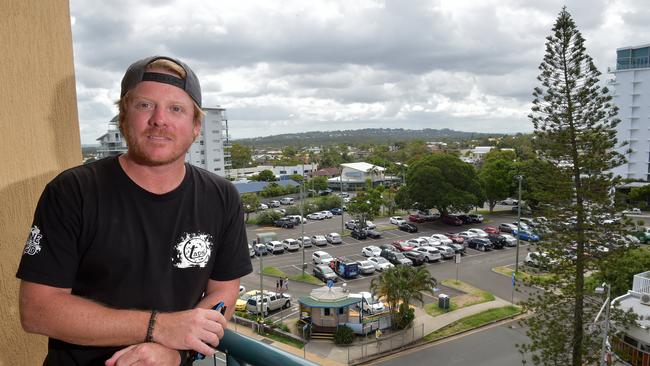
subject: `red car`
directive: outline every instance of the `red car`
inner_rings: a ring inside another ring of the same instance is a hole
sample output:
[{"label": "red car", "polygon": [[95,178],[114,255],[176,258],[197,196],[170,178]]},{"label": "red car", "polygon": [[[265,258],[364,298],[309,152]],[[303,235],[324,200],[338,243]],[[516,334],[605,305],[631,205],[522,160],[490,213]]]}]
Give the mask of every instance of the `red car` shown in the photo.
[{"label": "red car", "polygon": [[455,243],[458,244],[463,244],[465,239],[462,237],[454,233],[445,233],[444,235],[448,237],[450,239]]},{"label": "red car", "polygon": [[418,214],[411,214],[408,216],[408,220],[412,222],[421,223],[425,222],[425,219],[421,216]]},{"label": "red car", "polygon": [[400,240],[392,243],[392,244],[395,248],[401,252],[410,251],[414,249],[414,247],[407,245],[405,240]]},{"label": "red car", "polygon": [[499,229],[493,226],[486,226],[482,229],[488,234],[499,234]]},{"label": "red car", "polygon": [[442,222],[446,224],[455,226],[459,226],[463,225],[463,221],[461,219],[454,215],[444,215],[446,216],[442,216]]}]

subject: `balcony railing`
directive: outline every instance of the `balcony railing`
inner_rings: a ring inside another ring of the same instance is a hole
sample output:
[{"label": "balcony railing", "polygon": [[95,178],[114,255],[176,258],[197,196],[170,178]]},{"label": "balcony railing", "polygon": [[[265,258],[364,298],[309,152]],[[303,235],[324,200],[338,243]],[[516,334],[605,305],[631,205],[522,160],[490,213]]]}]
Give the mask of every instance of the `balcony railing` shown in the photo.
[{"label": "balcony railing", "polygon": [[317,364],[299,357],[287,352],[234,332],[226,329],[224,337],[220,341],[218,349],[226,355],[226,366],[242,366],[247,365],[254,366],[258,365],[271,366],[298,366],[302,365],[311,366],[316,366]]},{"label": "balcony railing", "polygon": [[650,293],[650,271],[634,275],[633,280],[633,287],[632,291],[639,293]]},{"label": "balcony railing", "polygon": [[629,344],[625,342],[621,339],[617,337],[611,337],[611,341],[612,349],[617,356],[624,361],[630,365],[635,366],[650,366],[650,353],[639,349],[634,346]]}]

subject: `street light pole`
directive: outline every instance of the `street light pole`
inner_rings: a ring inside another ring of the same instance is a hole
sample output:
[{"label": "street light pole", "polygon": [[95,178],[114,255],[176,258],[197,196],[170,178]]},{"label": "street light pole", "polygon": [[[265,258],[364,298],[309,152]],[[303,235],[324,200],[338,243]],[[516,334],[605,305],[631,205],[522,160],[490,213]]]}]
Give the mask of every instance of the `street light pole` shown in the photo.
[{"label": "street light pole", "polygon": [[611,291],[611,287],[609,284],[603,283],[602,287],[607,287],[607,297],[604,304],[605,308],[605,325],[603,329],[603,336],[601,353],[600,358],[600,366],[606,366],[606,359],[605,359],[607,344],[609,328],[610,312]]},{"label": "street light pole", "polygon": [[343,235],[344,231],[344,213],[343,208],[344,204],[343,189],[343,171],[344,167],[342,166],[341,165],[340,182],[340,191],[341,205],[340,210],[341,208],[341,235]]},{"label": "street light pole", "polygon": [[515,268],[515,278],[518,272],[519,262],[519,253],[521,225],[521,188],[523,176],[519,175],[517,176],[518,182],[518,186],[517,221],[516,249]]},{"label": "street light pole", "polygon": [[302,265],[301,263],[302,271],[302,277],[305,278],[305,257],[304,234],[304,221],[303,223],[304,217],[304,182],[305,178],[304,161],[304,157],[303,155],[302,164],[302,176],[303,178],[301,182],[300,199],[300,216],[301,232],[302,254]]}]

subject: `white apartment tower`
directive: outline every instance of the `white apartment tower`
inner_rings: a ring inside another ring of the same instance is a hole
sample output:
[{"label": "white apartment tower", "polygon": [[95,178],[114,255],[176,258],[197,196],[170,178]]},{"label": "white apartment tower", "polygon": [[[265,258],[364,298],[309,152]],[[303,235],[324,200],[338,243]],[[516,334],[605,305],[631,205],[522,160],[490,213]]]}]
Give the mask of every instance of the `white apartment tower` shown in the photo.
[{"label": "white apartment tower", "polygon": [[226,177],[226,171],[231,166],[229,149],[230,145],[228,131],[228,126],[225,109],[221,108],[203,108],[205,115],[201,128],[201,132],[188,151],[186,155],[185,161],[221,176]]},{"label": "white apartment tower", "polygon": [[626,155],[628,162],[612,171],[620,177],[647,181],[650,176],[650,43],[642,46],[617,48],[617,61],[615,70],[609,70],[615,75],[615,79],[611,80],[610,84],[614,86],[615,90],[613,101],[619,107],[619,117],[621,121],[617,128],[617,136],[619,143],[627,140],[630,144],[622,148],[621,152],[631,149],[630,153]]},{"label": "white apartment tower", "polygon": [[[228,131],[228,125],[224,108],[202,108],[206,114],[203,120],[200,133],[186,154],[185,161],[221,176],[226,176],[227,171],[231,166],[229,149],[230,145]],[[105,157],[117,155],[127,152],[127,145],[118,127],[118,117],[116,116],[108,123],[108,131],[98,139],[100,146],[98,150],[100,157]]]}]

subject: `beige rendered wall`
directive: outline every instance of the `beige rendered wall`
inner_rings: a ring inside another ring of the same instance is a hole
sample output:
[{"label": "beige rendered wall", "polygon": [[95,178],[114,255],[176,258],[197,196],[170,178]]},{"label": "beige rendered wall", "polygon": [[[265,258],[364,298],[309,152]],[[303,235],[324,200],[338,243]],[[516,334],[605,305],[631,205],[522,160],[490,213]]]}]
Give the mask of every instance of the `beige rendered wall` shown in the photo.
[{"label": "beige rendered wall", "polygon": [[67,0],[0,0],[0,7],[2,11],[0,53],[0,186],[0,301],[0,365],[38,365],[42,363],[46,350],[46,337],[25,334],[20,325],[17,298],[19,281],[14,277],[30,227],[34,209],[44,185],[61,170],[81,163],[81,154],[76,99],[69,5]]}]

